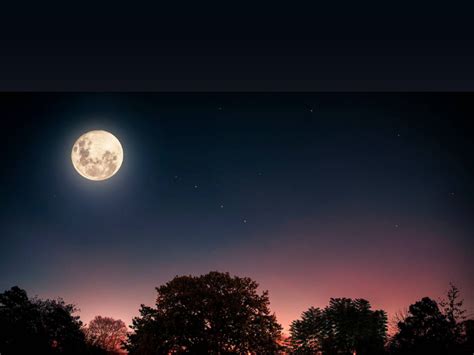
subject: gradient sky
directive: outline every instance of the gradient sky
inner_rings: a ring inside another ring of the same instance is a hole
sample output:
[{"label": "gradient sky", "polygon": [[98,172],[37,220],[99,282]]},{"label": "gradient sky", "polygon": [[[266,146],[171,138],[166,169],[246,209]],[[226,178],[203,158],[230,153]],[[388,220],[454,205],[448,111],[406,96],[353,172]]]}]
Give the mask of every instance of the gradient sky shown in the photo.
[{"label": "gradient sky", "polygon": [[[0,181],[0,291],[16,285],[39,297],[60,297],[79,306],[81,319],[87,323],[95,314],[120,318],[129,323],[142,303],[153,305],[156,287],[180,274],[201,274],[212,270],[227,271],[240,276],[250,276],[270,292],[271,308],[285,327],[310,306],[325,306],[330,297],[363,297],[392,314],[424,296],[441,297],[452,281],[460,288],[470,313],[474,310],[473,210],[474,196],[472,155],[474,148],[469,120],[474,117],[473,94],[58,94],[23,94],[0,94],[0,111],[4,145]],[[74,170],[69,157],[73,143],[82,133],[96,129],[111,131],[122,143],[125,163],[112,179],[101,182],[87,181]]]}]

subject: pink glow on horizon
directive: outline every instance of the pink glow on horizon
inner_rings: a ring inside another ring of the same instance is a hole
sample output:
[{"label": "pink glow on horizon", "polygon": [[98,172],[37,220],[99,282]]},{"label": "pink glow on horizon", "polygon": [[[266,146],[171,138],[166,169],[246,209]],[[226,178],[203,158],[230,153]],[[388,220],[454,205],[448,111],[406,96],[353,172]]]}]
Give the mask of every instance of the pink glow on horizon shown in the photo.
[{"label": "pink glow on horizon", "polygon": [[[275,236],[272,243],[260,244],[257,236],[239,247],[231,246],[225,250],[209,253],[206,258],[197,257],[158,264],[135,264],[133,257],[114,255],[114,262],[108,262],[89,256],[74,257],[68,260],[81,260],[81,265],[69,264],[69,281],[61,281],[45,290],[31,290],[41,297],[62,296],[66,301],[76,303],[81,310],[79,314],[85,324],[97,315],[119,318],[130,324],[132,317],[137,316],[140,304],[154,305],[156,294],[154,288],[170,280],[177,275],[189,274],[198,275],[214,270],[227,271],[234,275],[251,277],[259,283],[262,290],[269,290],[271,307],[287,333],[291,322],[299,317],[309,306],[322,307],[327,305],[331,297],[365,298],[371,302],[373,308],[386,310],[390,320],[393,315],[426,295],[438,301],[444,295],[451,281],[460,288],[467,308],[472,313],[474,297],[474,286],[468,272],[468,254],[461,247],[450,243],[449,237],[419,228],[405,228],[403,240],[396,237],[400,231],[388,231],[371,227],[371,235],[383,235],[384,239],[375,237],[369,245],[360,246],[352,241],[353,247],[340,248],[345,242],[340,236],[354,235],[354,226],[343,226],[336,229],[320,230],[316,239],[314,231],[281,231],[283,237]],[[427,238],[431,241],[428,248],[425,244]],[[410,240],[410,246],[403,241]],[[82,262],[89,257],[88,263]]]}]

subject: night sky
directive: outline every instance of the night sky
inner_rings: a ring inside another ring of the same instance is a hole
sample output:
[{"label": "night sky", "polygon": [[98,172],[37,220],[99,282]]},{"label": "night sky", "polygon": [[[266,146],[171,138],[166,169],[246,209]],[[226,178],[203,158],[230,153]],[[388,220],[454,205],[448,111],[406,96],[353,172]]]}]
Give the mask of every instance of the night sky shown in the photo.
[{"label": "night sky", "polygon": [[[200,274],[215,270],[251,277],[270,292],[271,307],[285,328],[309,306],[324,306],[331,297],[363,297],[392,314],[426,295],[439,300],[452,281],[460,288],[471,315],[474,307],[473,250],[474,169],[472,162],[474,143],[469,122],[474,116],[473,94],[232,94],[47,94],[0,94],[3,146],[0,182],[0,291],[16,285],[39,297],[60,297],[78,305],[83,322],[97,315],[111,316],[129,323],[141,304],[154,304],[155,287],[181,274]],[[86,180],[75,171],[70,160],[71,147],[80,135],[95,128],[110,131],[122,142],[125,162],[113,178],[100,182]]]}]

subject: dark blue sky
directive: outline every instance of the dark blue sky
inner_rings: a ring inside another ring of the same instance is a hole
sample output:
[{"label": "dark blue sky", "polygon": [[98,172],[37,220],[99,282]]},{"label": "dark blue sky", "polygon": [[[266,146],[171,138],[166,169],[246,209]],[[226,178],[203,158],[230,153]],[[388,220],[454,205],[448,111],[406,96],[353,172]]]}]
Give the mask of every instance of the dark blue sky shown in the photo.
[{"label": "dark blue sky", "polygon": [[[472,155],[474,151],[469,122],[474,114],[471,94],[42,94],[1,94],[0,99],[3,139],[1,190],[0,289],[5,289],[16,284],[39,296],[60,296],[77,303],[86,321],[96,314],[120,317],[129,322],[141,303],[153,303],[153,288],[179,274],[200,273],[215,269],[253,277],[270,291],[273,311],[285,326],[307,306],[324,304],[329,296],[365,297],[392,313],[424,295],[441,296],[450,281],[457,283],[467,299],[474,300],[474,286],[468,272],[474,267],[470,252],[474,246],[472,217],[474,197]],[[103,182],[88,181],[75,172],[70,161],[71,146],[82,133],[95,129],[110,130],[122,143],[125,161],[116,176]]]}]

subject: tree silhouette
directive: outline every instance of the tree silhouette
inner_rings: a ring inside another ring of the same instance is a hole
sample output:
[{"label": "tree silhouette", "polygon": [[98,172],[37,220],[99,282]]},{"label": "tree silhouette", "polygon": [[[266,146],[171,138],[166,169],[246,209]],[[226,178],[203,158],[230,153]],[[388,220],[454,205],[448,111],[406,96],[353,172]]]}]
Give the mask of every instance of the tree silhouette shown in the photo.
[{"label": "tree silhouette", "polygon": [[458,288],[451,283],[446,295],[447,296],[438,303],[430,298],[426,297],[410,306],[407,314],[405,318],[400,320],[397,325],[398,331],[391,340],[390,345],[391,352],[395,354],[417,354],[422,353],[455,355],[456,354],[467,354],[471,355],[474,351],[474,345],[472,342],[473,325],[472,320],[466,320],[465,315],[466,311],[463,307],[463,301],[460,297],[460,292]]},{"label": "tree silhouette", "polygon": [[62,299],[52,300],[42,300],[37,298],[29,299],[25,290],[13,286],[11,289],[0,294],[0,351],[1,355],[18,354],[81,354],[90,353],[93,349],[87,348],[81,328],[79,317],[73,315],[76,310],[73,305],[65,303]]},{"label": "tree silhouette", "polygon": [[385,312],[379,310],[375,311],[371,310],[370,303],[364,299],[332,298],[328,306],[323,309],[313,307],[303,313],[301,319],[293,322],[290,329],[292,349],[296,353],[313,354],[319,351],[325,354],[366,354],[378,354],[383,353],[387,327],[387,318]]},{"label": "tree silhouette", "polygon": [[97,316],[83,329],[86,336],[86,341],[90,344],[106,351],[110,354],[118,354],[123,352],[122,346],[127,337],[128,332],[125,324],[122,320],[118,320],[108,317]]},{"label": "tree silhouette", "polygon": [[461,347],[462,349],[462,353],[465,354],[473,354],[474,352],[474,320],[472,319],[468,319],[462,322],[462,333],[463,339]]},{"label": "tree silhouette", "polygon": [[398,327],[398,332],[393,338],[391,344],[391,349],[393,353],[402,354],[449,354],[453,347],[455,339],[453,339],[451,325],[449,321],[439,308],[437,302],[427,297],[409,306],[408,314],[404,321],[399,322]]},{"label": "tree silhouette", "polygon": [[446,299],[441,300],[439,304],[450,325],[450,329],[452,336],[453,340],[457,343],[462,342],[463,322],[466,318],[465,316],[466,310],[462,308],[464,302],[460,297],[460,291],[455,285],[451,284],[447,292]]},{"label": "tree silhouette", "polygon": [[142,306],[140,310],[141,316],[132,320],[134,333],[129,336],[127,348],[130,354],[166,354],[171,353],[214,354],[248,353],[255,354],[275,353],[279,348],[278,341],[281,334],[281,326],[277,323],[274,315],[270,314],[268,292],[264,291],[261,295],[257,293],[258,284],[249,278],[231,277],[229,273],[211,272],[201,276],[180,276],[157,288],[156,308]]},{"label": "tree silhouette", "polygon": [[353,355],[379,355],[388,352],[394,355],[470,355],[474,353],[474,320],[466,318],[459,290],[451,284],[445,299],[438,303],[428,296],[409,306],[407,310],[397,316],[396,332],[385,350],[387,323],[385,311],[371,309],[370,303],[364,299],[332,298],[325,308],[310,308],[291,324],[289,339],[284,337],[274,315],[270,313],[268,291],[258,292],[258,284],[249,278],[232,277],[227,273],[212,272],[201,276],[180,276],[157,288],[156,307],[141,306],[140,315],[133,320],[133,333],[128,333],[123,321],[97,315],[86,327],[82,327],[74,305],[65,303],[62,299],[49,299],[29,298],[24,290],[14,287],[0,294],[0,355],[25,354],[99,354],[119,354],[122,341],[131,355],[183,353],[192,354],[276,354],[286,349],[296,354]]},{"label": "tree silhouette", "polygon": [[307,311],[303,312],[301,319],[293,321],[290,327],[290,344],[295,353],[310,354],[316,353],[326,347],[327,342],[331,342],[330,335],[330,327],[328,319],[320,308],[311,307]]}]

